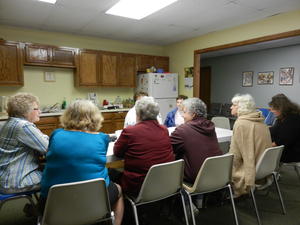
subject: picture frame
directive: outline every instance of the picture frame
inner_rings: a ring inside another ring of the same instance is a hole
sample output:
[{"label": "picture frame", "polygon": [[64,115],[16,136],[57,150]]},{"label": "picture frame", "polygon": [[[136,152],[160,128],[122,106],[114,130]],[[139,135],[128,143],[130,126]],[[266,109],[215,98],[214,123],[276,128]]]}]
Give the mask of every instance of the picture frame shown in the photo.
[{"label": "picture frame", "polygon": [[294,67],[283,67],[285,68],[280,68],[279,75],[279,85],[293,85],[294,73]]},{"label": "picture frame", "polygon": [[269,84],[273,84],[274,82],[274,71],[267,71],[263,72],[258,72],[257,83],[259,85]]},{"label": "picture frame", "polygon": [[244,71],[246,72],[242,72],[242,86],[244,87],[248,87],[253,86],[253,71]]}]

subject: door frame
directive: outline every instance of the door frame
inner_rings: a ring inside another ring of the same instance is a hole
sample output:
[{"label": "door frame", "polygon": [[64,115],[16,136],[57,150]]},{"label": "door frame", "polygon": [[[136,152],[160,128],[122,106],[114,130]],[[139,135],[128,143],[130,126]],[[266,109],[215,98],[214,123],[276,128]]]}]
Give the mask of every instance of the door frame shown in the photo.
[{"label": "door frame", "polygon": [[196,50],[194,52],[194,69],[193,92],[193,96],[196,97],[201,98],[200,93],[200,79],[201,73],[200,75],[201,58],[201,54],[209,52],[221,50],[231,48],[248,45],[269,41],[282,39],[295,36],[300,36],[300,29],[295,30],[291,31],[270,35],[269,35],[257,38],[250,39],[243,41],[236,42],[222,45],[212,47]]}]

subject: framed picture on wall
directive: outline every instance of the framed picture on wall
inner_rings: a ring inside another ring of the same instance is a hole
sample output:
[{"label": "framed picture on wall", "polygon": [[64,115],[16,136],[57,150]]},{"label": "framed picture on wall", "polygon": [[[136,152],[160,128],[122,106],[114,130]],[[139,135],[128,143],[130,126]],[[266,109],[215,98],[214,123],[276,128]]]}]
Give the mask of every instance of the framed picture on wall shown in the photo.
[{"label": "framed picture on wall", "polygon": [[294,72],[294,68],[292,67],[288,67],[284,68],[280,68],[279,75],[279,85],[293,85]]},{"label": "framed picture on wall", "polygon": [[242,86],[245,87],[253,86],[253,71],[244,71],[246,72],[242,72]]},{"label": "framed picture on wall", "polygon": [[273,84],[274,80],[274,72],[272,71],[267,71],[265,72],[258,72],[257,84],[261,85],[264,84]]}]

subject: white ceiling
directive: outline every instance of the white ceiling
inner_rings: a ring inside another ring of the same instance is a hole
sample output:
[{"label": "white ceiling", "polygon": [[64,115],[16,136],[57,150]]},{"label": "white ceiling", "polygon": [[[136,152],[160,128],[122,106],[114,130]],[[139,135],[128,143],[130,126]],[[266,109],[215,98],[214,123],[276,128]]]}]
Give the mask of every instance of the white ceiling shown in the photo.
[{"label": "white ceiling", "polygon": [[55,5],[45,3],[34,0],[0,0],[0,24],[5,25],[9,25],[42,30],[93,36],[104,38],[158,45],[166,45],[205,34],[214,31],[219,30],[262,19],[273,15],[290,11],[300,9],[300,0],[179,0],[173,4],[139,21],[105,14],[105,11],[118,1],[116,0],[57,0]]}]

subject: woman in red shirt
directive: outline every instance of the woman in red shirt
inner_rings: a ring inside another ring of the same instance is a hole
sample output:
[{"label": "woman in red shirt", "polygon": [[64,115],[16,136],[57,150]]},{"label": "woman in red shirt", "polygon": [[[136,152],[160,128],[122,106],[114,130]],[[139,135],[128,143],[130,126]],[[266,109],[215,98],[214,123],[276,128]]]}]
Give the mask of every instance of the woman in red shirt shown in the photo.
[{"label": "woman in red shirt", "polygon": [[154,102],[153,97],[147,97],[145,96],[136,102],[136,112],[138,124],[124,128],[119,138],[114,146],[114,155],[124,158],[124,171],[120,181],[123,192],[133,195],[137,195],[140,189],[146,175],[149,169],[152,165],[173,161],[174,160],[174,156],[167,128],[159,124],[157,120],[157,116],[159,113],[159,108],[158,103]]}]

